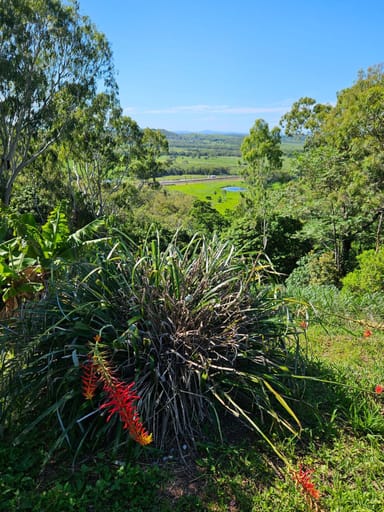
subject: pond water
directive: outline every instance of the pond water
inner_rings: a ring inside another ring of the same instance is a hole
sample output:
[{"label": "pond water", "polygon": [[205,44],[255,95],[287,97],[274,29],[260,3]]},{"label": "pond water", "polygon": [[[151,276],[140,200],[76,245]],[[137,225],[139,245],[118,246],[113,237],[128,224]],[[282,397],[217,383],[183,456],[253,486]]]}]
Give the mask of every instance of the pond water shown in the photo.
[{"label": "pond water", "polygon": [[237,186],[226,186],[228,187],[223,187],[222,190],[226,191],[235,192],[243,191],[247,190],[243,187]]}]

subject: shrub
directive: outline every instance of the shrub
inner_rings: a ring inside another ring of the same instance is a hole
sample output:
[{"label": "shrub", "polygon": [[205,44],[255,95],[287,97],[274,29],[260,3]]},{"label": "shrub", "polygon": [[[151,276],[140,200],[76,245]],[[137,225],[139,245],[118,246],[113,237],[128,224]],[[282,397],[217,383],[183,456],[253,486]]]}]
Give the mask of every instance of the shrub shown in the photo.
[{"label": "shrub", "polygon": [[262,421],[282,425],[293,431],[299,422],[289,405],[289,364],[297,369],[298,346],[295,331],[289,324],[286,304],[268,284],[266,269],[256,261],[252,264],[229,243],[197,236],[180,249],[176,238],[162,251],[159,239],[136,245],[120,233],[98,256],[97,264],[88,263],[71,267],[46,298],[23,313],[15,322],[7,339],[7,348],[14,355],[4,361],[2,387],[4,418],[11,429],[20,420],[25,426],[24,435],[41,423],[60,429],[55,448],[64,442],[77,451],[88,438],[94,445],[125,442],[118,415],[109,414],[111,421],[105,423],[100,405],[105,403],[105,395],[86,402],[81,393],[81,378],[84,364],[95,347],[89,343],[96,335],[106,363],[118,385],[129,386],[134,382],[134,392],[140,397],[136,407],[157,448],[178,448],[182,454],[187,444],[191,449],[202,435],[206,421],[214,423],[220,431],[223,414],[228,413],[245,422],[267,439],[261,427]]},{"label": "shrub", "polygon": [[334,258],[334,255],[331,251],[318,254],[312,251],[299,259],[296,267],[289,276],[286,281],[287,286],[304,287],[310,285],[338,286],[339,280]]},{"label": "shrub", "polygon": [[189,217],[191,225],[190,228],[192,232],[199,231],[207,234],[211,234],[214,232],[221,232],[228,224],[227,219],[214,208],[210,204],[211,196],[206,196],[207,201],[203,201],[196,199],[193,203]]},{"label": "shrub", "polygon": [[290,274],[294,268],[297,262],[310,248],[309,242],[302,237],[301,231],[302,225],[301,221],[295,218],[277,214],[273,214],[267,219],[254,213],[251,215],[242,216],[234,221],[227,231],[227,235],[234,243],[240,247],[245,247],[256,252],[266,252],[276,271],[286,275]]},{"label": "shrub", "polygon": [[380,292],[384,291],[384,247],[378,251],[370,250],[363,251],[360,255],[357,256],[358,266],[356,269],[348,274],[342,279],[343,289],[361,294],[368,293]]}]

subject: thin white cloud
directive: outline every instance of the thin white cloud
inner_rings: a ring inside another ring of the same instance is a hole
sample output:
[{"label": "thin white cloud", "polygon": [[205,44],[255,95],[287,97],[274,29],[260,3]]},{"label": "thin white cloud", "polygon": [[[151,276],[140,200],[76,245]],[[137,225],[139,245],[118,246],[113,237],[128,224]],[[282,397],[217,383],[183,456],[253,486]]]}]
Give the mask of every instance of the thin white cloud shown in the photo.
[{"label": "thin white cloud", "polygon": [[175,106],[165,108],[144,110],[142,113],[156,115],[161,114],[173,114],[188,113],[205,114],[209,113],[216,114],[232,114],[236,115],[243,114],[252,114],[275,113],[285,113],[290,106],[285,105],[270,107],[254,107],[244,106],[233,107],[226,105],[207,105],[201,104],[199,105]]}]

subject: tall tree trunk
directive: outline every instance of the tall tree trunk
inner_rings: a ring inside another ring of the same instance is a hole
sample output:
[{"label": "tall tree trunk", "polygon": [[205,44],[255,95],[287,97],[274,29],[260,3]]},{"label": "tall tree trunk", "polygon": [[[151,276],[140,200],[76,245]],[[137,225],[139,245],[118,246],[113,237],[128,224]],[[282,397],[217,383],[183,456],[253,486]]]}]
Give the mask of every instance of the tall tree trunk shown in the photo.
[{"label": "tall tree trunk", "polygon": [[376,241],[375,248],[376,252],[378,252],[380,248],[381,244],[381,232],[383,220],[383,211],[380,211],[379,215],[378,224],[376,232]]}]

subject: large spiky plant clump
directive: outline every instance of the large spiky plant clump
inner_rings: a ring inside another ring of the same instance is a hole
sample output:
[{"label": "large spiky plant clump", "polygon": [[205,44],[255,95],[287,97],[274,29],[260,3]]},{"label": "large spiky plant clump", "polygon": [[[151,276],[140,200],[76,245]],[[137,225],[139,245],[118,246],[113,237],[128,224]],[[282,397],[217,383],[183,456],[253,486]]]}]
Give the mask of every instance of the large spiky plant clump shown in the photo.
[{"label": "large spiky plant clump", "polygon": [[[157,447],[163,448],[193,446],[201,437],[205,423],[212,420],[220,430],[223,410],[246,422],[264,436],[261,424],[267,417],[293,431],[300,423],[288,404],[290,371],[286,365],[290,355],[290,329],[285,301],[276,297],[270,286],[266,268],[256,259],[253,263],[229,243],[196,235],[187,245],[179,246],[176,237],[165,249],[161,249],[160,239],[145,241],[138,246],[119,233],[112,248],[99,254],[99,260],[86,275],[80,275],[84,267],[76,269],[76,278],[69,283],[57,283],[56,296],[46,300],[44,314],[39,317],[34,309],[31,341],[8,362],[7,373],[18,377],[8,379],[8,392],[30,404],[38,417],[31,422],[32,426],[52,415],[59,420],[62,441],[83,444],[87,437],[103,443],[115,439],[119,431],[118,418],[106,424],[100,417],[100,402],[86,403],[81,395],[81,373],[90,351],[89,343],[95,335],[100,336],[103,353],[113,369],[114,378],[128,386],[134,381],[138,413]],[[25,339],[28,333],[24,324],[21,336]],[[37,396],[42,403],[36,405]]]},{"label": "large spiky plant clump", "polygon": [[171,443],[192,443],[200,437],[205,420],[222,417],[219,410],[223,408],[244,419],[256,413],[258,418],[266,414],[287,424],[275,409],[277,396],[285,413],[290,410],[281,394],[281,384],[274,375],[282,372],[285,325],[282,320],[283,301],[276,300],[266,282],[266,268],[257,261],[251,263],[229,243],[196,237],[181,251],[174,242],[161,252],[157,241],[142,247],[140,256],[128,276],[122,267],[125,282],[131,279],[132,287],[128,296],[122,290],[118,302],[122,315],[130,319],[134,310],[138,317],[125,334],[129,357],[122,365],[128,373],[134,372],[137,389],[141,397],[141,410],[159,446],[167,446]]}]

